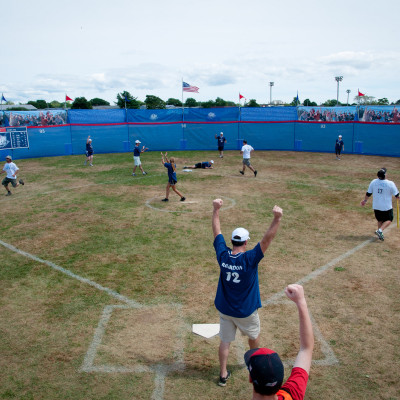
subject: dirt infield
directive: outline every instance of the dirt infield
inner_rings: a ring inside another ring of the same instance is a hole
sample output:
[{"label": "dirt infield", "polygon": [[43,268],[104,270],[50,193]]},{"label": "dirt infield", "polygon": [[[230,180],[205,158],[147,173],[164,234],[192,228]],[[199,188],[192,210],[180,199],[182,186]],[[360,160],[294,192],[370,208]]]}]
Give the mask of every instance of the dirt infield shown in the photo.
[{"label": "dirt infield", "polygon": [[[215,152],[176,152],[178,187],[188,200],[182,204],[172,191],[168,204],[162,203],[168,178],[158,153],[147,153],[141,158],[148,175],[131,177],[132,160],[129,154],[96,155],[93,168],[83,167],[83,157],[60,157],[16,161],[26,185],[13,190],[11,197],[1,196],[0,275],[0,398],[41,399],[225,399],[251,399],[251,389],[242,360],[248,342],[239,335],[233,344],[228,363],[232,376],[225,388],[217,387],[219,337],[205,339],[191,333],[192,323],[219,323],[213,303],[218,280],[218,268],[212,244],[211,217],[213,198],[222,197],[221,227],[226,239],[234,228],[244,225],[250,232],[250,246],[255,245],[271,222],[273,205],[278,204],[284,211],[281,228],[258,268],[263,309],[259,310],[262,327],[261,343],[278,351],[285,363],[287,376],[298,349],[298,324],[295,306],[279,294],[287,284],[303,281],[316,335],[316,344],[306,399],[399,399],[398,369],[400,328],[399,267],[400,233],[395,220],[382,243],[374,237],[376,225],[370,203],[363,209],[359,204],[379,168],[387,167],[389,178],[400,188],[400,160],[395,158],[344,155],[339,162],[333,154],[282,152],[255,152],[252,162],[258,171],[256,179],[250,172],[240,176],[241,160],[238,152],[225,152],[224,159],[216,158]],[[211,158],[216,160],[214,169],[182,172],[182,166]]]}]

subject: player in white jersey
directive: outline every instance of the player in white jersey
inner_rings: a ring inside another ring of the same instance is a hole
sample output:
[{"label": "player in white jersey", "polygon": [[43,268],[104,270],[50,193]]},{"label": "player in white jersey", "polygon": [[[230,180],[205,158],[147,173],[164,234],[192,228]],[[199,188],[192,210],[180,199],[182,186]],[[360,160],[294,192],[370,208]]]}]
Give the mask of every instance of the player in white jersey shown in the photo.
[{"label": "player in white jersey", "polygon": [[255,150],[252,146],[248,145],[246,140],[243,140],[243,145],[240,152],[243,156],[243,169],[239,172],[243,175],[244,175],[246,167],[246,166],[252,171],[253,171],[255,178],[257,175],[257,170],[254,169],[250,162],[251,152]]},{"label": "player in white jersey", "polygon": [[3,168],[3,169],[0,173],[6,173],[6,177],[3,179],[2,184],[5,188],[7,192],[6,196],[10,196],[12,194],[10,190],[9,189],[9,185],[11,182],[11,185],[15,188],[19,186],[19,184],[24,185],[24,182],[21,178],[18,182],[17,179],[17,174],[19,171],[19,169],[16,164],[12,162],[12,158],[10,155],[6,156],[6,163]]},{"label": "player in white jersey", "polygon": [[399,203],[399,192],[394,182],[386,179],[386,168],[382,168],[377,172],[378,179],[374,179],[370,184],[364,199],[360,202],[363,207],[367,203],[368,199],[372,194],[373,198],[373,207],[376,219],[378,223],[378,229],[374,232],[382,242],[384,239],[383,230],[389,226],[393,220],[392,196],[395,196]]}]

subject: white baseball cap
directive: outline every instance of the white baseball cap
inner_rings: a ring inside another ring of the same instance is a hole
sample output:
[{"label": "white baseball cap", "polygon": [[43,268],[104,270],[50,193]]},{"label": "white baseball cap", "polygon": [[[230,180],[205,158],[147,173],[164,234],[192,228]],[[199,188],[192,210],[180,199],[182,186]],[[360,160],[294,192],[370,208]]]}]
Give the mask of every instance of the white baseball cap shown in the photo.
[{"label": "white baseball cap", "polygon": [[8,156],[7,154],[6,159],[8,159],[12,160],[12,158],[9,154]]},{"label": "white baseball cap", "polygon": [[221,135],[223,135],[223,132],[220,132]]},{"label": "white baseball cap", "polygon": [[210,163],[213,164],[215,162],[212,160],[210,160]]},{"label": "white baseball cap", "polygon": [[138,140],[136,140],[135,143],[142,143]]},{"label": "white baseball cap", "polygon": [[339,135],[340,139],[342,136],[343,135]]},{"label": "white baseball cap", "polygon": [[245,228],[239,227],[240,228],[236,228],[232,233],[232,240],[236,241],[243,242],[249,239],[250,239],[249,233]]}]

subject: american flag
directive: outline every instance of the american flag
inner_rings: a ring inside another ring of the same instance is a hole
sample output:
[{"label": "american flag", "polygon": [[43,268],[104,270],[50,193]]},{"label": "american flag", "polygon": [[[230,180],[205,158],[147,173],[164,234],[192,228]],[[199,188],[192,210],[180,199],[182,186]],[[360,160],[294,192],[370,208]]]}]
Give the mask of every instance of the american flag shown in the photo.
[{"label": "american flag", "polygon": [[183,83],[183,91],[187,92],[191,92],[198,93],[199,89],[198,87],[189,85],[188,83],[184,82]]}]

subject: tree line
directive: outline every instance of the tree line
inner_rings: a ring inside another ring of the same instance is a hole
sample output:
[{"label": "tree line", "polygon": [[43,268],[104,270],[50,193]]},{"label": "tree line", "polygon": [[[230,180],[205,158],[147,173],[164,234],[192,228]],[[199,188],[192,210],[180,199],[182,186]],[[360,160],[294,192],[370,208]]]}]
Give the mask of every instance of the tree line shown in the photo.
[{"label": "tree line", "polygon": [[[204,108],[227,107],[261,107],[269,104],[258,104],[255,99],[251,99],[243,105],[217,97],[215,100],[209,100],[204,102],[200,102],[193,98],[187,98],[183,104],[180,99],[170,98],[165,101],[158,97],[153,95],[147,95],[144,101],[139,100],[126,90],[117,94],[114,104],[121,108],[137,109],[141,108],[154,109],[165,109],[171,107],[197,107]],[[371,96],[356,96],[352,104],[343,103],[339,102],[335,99],[328,100],[323,103],[319,104],[307,98],[302,102],[295,96],[292,101],[293,102],[278,104],[282,106],[319,106],[332,107],[337,105],[342,106],[350,105],[355,106],[359,104],[364,105],[400,105],[400,99],[395,102],[389,103],[389,99],[385,98],[376,100]],[[110,106],[109,102],[100,98],[95,98],[88,100],[84,97],[78,97],[71,103],[62,103],[55,100],[48,102],[44,100],[28,101],[29,104],[39,109],[45,109],[52,108],[59,109],[65,107],[71,109],[92,109],[97,106]],[[8,108],[8,110],[26,110],[20,102],[19,106]],[[14,105],[11,101],[5,104]]]}]

